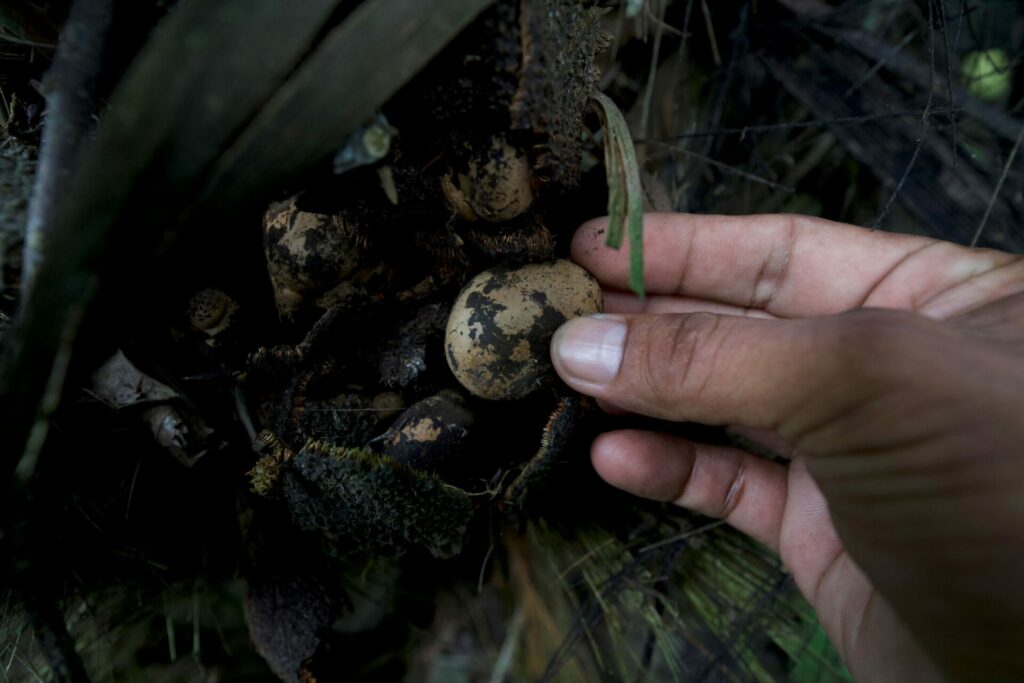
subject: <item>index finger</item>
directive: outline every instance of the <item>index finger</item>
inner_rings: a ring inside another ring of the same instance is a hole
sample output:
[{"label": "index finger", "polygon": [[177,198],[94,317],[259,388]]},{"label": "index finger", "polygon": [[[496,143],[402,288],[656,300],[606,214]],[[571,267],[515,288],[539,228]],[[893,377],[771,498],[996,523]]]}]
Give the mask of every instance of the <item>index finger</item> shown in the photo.
[{"label": "index finger", "polygon": [[[929,238],[875,231],[802,215],[706,216],[687,214],[647,214],[644,219],[645,284],[649,293],[685,296],[764,311],[783,318],[833,314],[865,306],[923,311],[927,303],[956,285],[1014,260],[1011,255],[991,250],[969,249]],[[572,240],[572,258],[609,288],[628,288],[629,257],[628,244],[616,251],[603,245],[607,218],[584,223]],[[937,315],[944,317],[951,314],[946,305]]]}]

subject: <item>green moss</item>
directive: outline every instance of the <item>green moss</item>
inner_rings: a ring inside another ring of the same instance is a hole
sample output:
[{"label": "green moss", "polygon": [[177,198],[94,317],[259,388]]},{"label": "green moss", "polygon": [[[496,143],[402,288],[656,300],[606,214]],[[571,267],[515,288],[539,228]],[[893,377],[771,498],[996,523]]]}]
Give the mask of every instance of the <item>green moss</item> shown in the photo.
[{"label": "green moss", "polygon": [[299,683],[305,663],[312,658],[321,642],[323,632],[329,627],[334,611],[334,605],[329,594],[313,577],[302,575],[287,576],[258,576],[249,578],[244,599],[244,613],[250,636],[256,649],[280,680]]},{"label": "green moss", "polygon": [[261,456],[248,473],[250,480],[250,489],[259,496],[268,496],[272,494],[278,483],[282,464],[291,458],[294,454],[292,450],[272,432],[265,430],[258,435],[253,444],[253,450]]},{"label": "green moss", "polygon": [[541,134],[545,141],[540,153],[541,173],[564,187],[575,187],[580,181],[580,164],[582,157],[583,117],[589,97],[600,78],[595,56],[608,44],[600,20],[604,10],[571,0],[538,0],[524,4],[524,10],[520,22],[524,50],[518,88],[510,108],[513,129]]},{"label": "green moss", "polygon": [[420,546],[436,557],[450,557],[459,553],[473,510],[469,495],[465,491],[447,484],[436,476],[416,470],[365,450],[338,448],[319,442],[311,441],[282,467],[282,490],[293,520],[299,528],[321,535],[330,554],[340,556],[353,552],[377,552],[400,551],[412,546]]}]

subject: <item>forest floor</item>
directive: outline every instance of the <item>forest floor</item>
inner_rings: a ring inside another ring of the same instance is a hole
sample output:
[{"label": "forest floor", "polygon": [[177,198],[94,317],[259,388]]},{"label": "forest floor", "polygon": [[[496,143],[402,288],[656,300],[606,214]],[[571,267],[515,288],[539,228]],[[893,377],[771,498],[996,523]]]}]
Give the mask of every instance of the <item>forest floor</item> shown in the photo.
[{"label": "forest floor", "polygon": [[[581,680],[842,681],[848,676],[776,557],[715,521],[627,498],[602,486],[585,465],[588,437],[631,418],[596,419],[592,407],[550,381],[526,398],[487,402],[462,391],[448,369],[441,340],[450,307],[465,282],[485,268],[563,258],[574,226],[608,208],[603,126],[587,103],[596,88],[622,110],[637,156],[646,210],[731,214],[789,212],[1018,252],[1024,249],[1024,4],[991,0],[628,0],[594,4],[559,0],[481,2],[463,19],[404,0],[393,5],[438,32],[402,33],[403,21],[371,11],[384,3],[319,0],[282,18],[261,7],[216,60],[190,62],[184,46],[176,81],[175,20],[200,2],[112,2],[112,21],[83,19],[101,48],[82,117],[53,105],[67,80],[89,65],[89,39],[71,61],[59,53],[69,9],[85,2],[19,2],[0,10],[0,337],[5,345],[3,475],[11,478],[0,524],[0,680],[188,681],[339,680],[484,681]],[[523,206],[508,215],[470,191],[488,161],[502,169],[528,163],[525,184],[509,191]],[[32,221],[72,226],[40,264],[30,297],[24,235]],[[52,161],[40,141],[69,119],[85,162]],[[339,49],[326,73],[315,70],[336,31],[349,26],[370,65]],[[53,357],[36,367],[51,309],[76,322],[52,335]],[[444,436],[436,462],[420,462],[430,450],[414,427],[424,418]],[[724,443],[732,436],[694,424],[686,433]],[[314,236],[293,250],[291,232],[306,219]],[[246,118],[224,123],[225,102],[252,109]],[[197,40],[187,48],[210,57],[218,43]],[[65,371],[68,378],[55,398],[42,390]],[[51,403],[42,431],[35,406]]]}]

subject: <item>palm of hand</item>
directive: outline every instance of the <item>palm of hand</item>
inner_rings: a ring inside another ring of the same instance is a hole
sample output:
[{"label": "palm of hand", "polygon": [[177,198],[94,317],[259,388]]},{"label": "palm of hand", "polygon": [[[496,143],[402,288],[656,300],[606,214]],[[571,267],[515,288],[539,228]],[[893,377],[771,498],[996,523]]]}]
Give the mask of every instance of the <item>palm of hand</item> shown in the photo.
[{"label": "palm of hand", "polygon": [[[712,447],[650,432],[625,431],[603,434],[592,447],[595,467],[608,482],[635,493],[719,517],[778,552],[857,680],[938,680],[939,673],[890,604],[905,608],[893,587],[907,584],[900,573],[917,561],[912,534],[931,533],[926,527],[884,529],[891,520],[934,515],[935,500],[923,494],[930,477],[900,477],[899,471],[915,471],[925,454],[942,468],[955,467],[975,478],[977,458],[964,465],[963,445],[986,433],[962,426],[965,405],[989,412],[1003,399],[1019,403],[1024,395],[985,388],[980,405],[972,405],[971,382],[981,375],[1022,369],[1020,352],[1024,334],[1024,261],[1000,252],[965,249],[931,240],[875,233],[821,221],[787,217],[717,218],[666,215],[648,217],[645,244],[649,298],[644,302],[612,290],[606,294],[606,310],[613,314],[711,313],[715,315],[630,318],[650,348],[627,344],[620,376],[604,387],[568,380],[570,384],[617,407],[662,417],[739,425],[778,432],[799,451],[788,468],[735,449]],[[599,225],[582,227],[573,244],[573,256],[611,290],[624,289],[629,255],[600,248]],[[1001,458],[983,478],[1019,476],[1019,458]],[[963,493],[967,516],[1001,514],[1001,508],[978,501]],[[950,364],[949,377],[936,377],[929,353]],[[792,368],[774,366],[806,359],[806,376],[794,381]],[[860,566],[852,559],[833,524],[830,503],[842,533]],[[909,623],[916,628],[929,618],[910,609]],[[861,567],[888,589],[884,600]],[[929,641],[932,656],[950,633]],[[941,400],[946,395],[958,397],[952,413]],[[806,336],[815,342],[804,357],[799,352]],[[885,308],[893,311],[848,313],[863,308]],[[839,351],[821,354],[818,347],[832,344]],[[955,533],[970,536],[976,530],[968,525]],[[849,378],[835,368],[848,364]],[[656,366],[668,359],[675,370]],[[902,410],[912,417],[893,420]]]}]

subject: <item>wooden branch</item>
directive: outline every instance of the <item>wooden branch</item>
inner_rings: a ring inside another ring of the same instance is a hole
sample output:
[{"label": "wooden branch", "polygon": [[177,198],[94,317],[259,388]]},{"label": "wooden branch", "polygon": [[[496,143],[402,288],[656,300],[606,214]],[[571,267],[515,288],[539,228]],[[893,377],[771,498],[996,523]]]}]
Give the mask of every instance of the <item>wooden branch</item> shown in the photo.
[{"label": "wooden branch", "polygon": [[89,683],[90,679],[76,650],[74,640],[68,632],[63,615],[53,594],[52,587],[36,586],[19,591],[22,604],[35,632],[41,650],[49,665],[53,680],[57,683]]},{"label": "wooden branch", "polygon": [[[363,122],[492,0],[366,0],[310,54],[310,47],[341,0],[305,0],[301,3],[282,3],[277,0],[181,0],[157,31],[115,93],[92,143],[85,149],[66,198],[53,222],[52,251],[47,254],[14,328],[4,337],[9,346],[0,370],[0,431],[6,438],[0,458],[0,477],[18,471],[17,484],[29,477],[45,438],[49,414],[56,408],[79,324],[102,283],[153,251],[168,231],[193,212],[202,180],[220,159],[203,196],[208,208],[231,209],[263,200],[262,195],[335,151],[352,128]],[[117,236],[130,240],[135,253],[116,264],[106,257],[109,243]]]},{"label": "wooden branch", "polygon": [[306,0],[301,3],[282,3],[275,0],[182,0],[164,21],[112,97],[110,109],[99,126],[94,140],[84,149],[67,194],[52,222],[51,250],[46,253],[14,327],[4,336],[7,348],[0,371],[0,431],[6,439],[0,457],[0,477],[8,477],[18,466],[18,480],[22,482],[30,475],[46,434],[49,413],[56,407],[67,367],[60,350],[70,353],[81,319],[100,286],[105,253],[117,224],[146,235],[150,244],[158,243],[163,230],[189,202],[198,178],[266,101],[307,52],[340,0]]},{"label": "wooden branch", "polygon": [[47,12],[27,2],[5,2],[0,4],[0,30],[17,41],[45,49],[52,49],[57,39],[58,26],[53,22],[59,22],[60,18],[53,17]]},{"label": "wooden branch", "polygon": [[30,290],[38,264],[46,247],[47,235],[67,186],[72,164],[87,133],[92,127],[92,119],[96,105],[95,89],[102,67],[106,36],[110,26],[113,0],[75,0],[61,34],[53,63],[45,78],[47,109],[26,228],[21,287],[23,293]]},{"label": "wooden branch", "polygon": [[328,35],[320,47],[287,82],[219,162],[204,192],[204,199],[227,210],[279,187],[285,178],[300,176],[318,161],[340,149],[350,131],[363,123],[493,0],[366,0],[337,28]]}]

